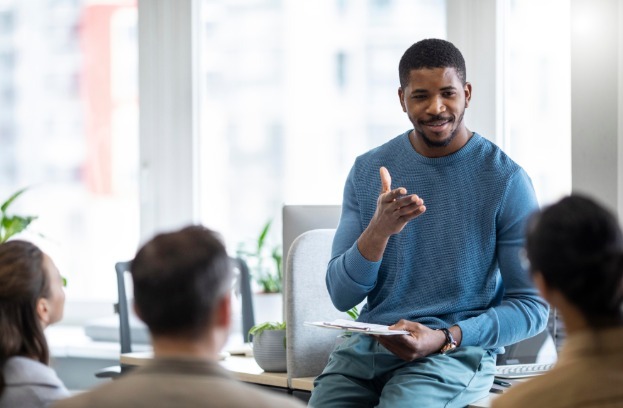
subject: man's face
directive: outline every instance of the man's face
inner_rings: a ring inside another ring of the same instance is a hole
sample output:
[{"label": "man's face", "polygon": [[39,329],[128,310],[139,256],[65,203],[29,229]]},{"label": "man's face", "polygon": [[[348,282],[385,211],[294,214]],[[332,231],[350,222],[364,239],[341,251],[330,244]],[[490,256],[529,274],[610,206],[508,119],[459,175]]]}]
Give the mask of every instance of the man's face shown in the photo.
[{"label": "man's face", "polygon": [[403,110],[408,116],[414,127],[416,139],[416,143],[423,142],[423,147],[428,149],[454,152],[464,144],[465,140],[459,141],[455,140],[456,136],[467,137],[467,132],[463,120],[464,113],[471,97],[471,84],[467,83],[464,86],[458,75],[455,68],[412,69],[407,86],[399,89],[399,96]]}]

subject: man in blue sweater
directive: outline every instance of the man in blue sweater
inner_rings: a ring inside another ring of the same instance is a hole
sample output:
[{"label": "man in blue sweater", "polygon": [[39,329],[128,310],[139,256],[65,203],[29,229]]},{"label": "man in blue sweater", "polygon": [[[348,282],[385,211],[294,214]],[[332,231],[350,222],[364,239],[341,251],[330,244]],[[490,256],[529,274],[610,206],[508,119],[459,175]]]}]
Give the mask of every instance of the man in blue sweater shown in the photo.
[{"label": "man in blue sweater", "polygon": [[382,324],[409,331],[410,335],[378,336],[354,334],[334,350],[324,371],[316,380],[310,403],[312,407],[462,407],[487,395],[493,380],[496,354],[505,346],[537,334],[545,328],[549,308],[538,295],[526,270],[522,268],[518,254],[522,247],[526,219],[538,206],[530,179],[523,169],[491,142],[466,128],[463,118],[471,98],[472,86],[466,79],[465,62],[459,50],[446,40],[428,39],[414,44],[404,53],[399,65],[400,87],[398,91],[401,105],[414,128],[357,158],[345,184],[341,219],[335,237],[326,279],[328,290],[335,306],[343,312],[367,299],[358,321]]}]

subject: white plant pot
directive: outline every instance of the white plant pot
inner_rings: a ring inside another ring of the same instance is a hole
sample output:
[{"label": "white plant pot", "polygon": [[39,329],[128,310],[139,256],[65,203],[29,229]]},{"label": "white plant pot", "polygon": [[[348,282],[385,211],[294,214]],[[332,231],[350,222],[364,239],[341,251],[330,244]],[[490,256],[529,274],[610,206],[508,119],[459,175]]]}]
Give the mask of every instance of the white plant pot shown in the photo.
[{"label": "white plant pot", "polygon": [[266,330],[257,335],[253,336],[253,354],[257,363],[264,371],[271,372],[286,372],[286,351],[285,342],[286,330]]}]

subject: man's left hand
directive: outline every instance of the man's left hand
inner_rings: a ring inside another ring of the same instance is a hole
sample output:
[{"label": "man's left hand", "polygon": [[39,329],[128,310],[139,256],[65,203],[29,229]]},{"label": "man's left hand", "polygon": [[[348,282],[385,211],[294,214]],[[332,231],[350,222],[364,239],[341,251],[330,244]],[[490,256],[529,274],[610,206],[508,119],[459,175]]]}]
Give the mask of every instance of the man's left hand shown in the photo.
[{"label": "man's left hand", "polygon": [[431,329],[419,323],[402,319],[397,323],[389,327],[391,329],[410,331],[410,334],[406,335],[375,336],[379,342],[386,348],[400,358],[406,361],[412,361],[440,351],[446,340],[444,333],[442,331]]}]

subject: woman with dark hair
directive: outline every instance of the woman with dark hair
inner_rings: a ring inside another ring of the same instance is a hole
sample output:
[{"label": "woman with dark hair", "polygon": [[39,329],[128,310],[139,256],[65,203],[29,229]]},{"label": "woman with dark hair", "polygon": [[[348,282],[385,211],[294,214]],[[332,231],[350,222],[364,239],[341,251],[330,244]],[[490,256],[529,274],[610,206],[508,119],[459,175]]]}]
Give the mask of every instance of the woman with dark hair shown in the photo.
[{"label": "woman with dark hair", "polygon": [[11,407],[44,407],[59,399],[67,397],[68,392],[54,371],[49,366],[49,351],[44,331],[47,326],[62,319],[65,298],[62,280],[58,270],[52,260],[36,246],[29,242],[13,240],[0,244],[0,408]]},{"label": "woman with dark hair", "polygon": [[623,313],[623,235],[615,216],[590,198],[577,195],[572,195],[534,215],[528,225],[526,245],[526,253],[533,278],[543,297],[561,313],[567,335],[557,363],[551,371],[543,375],[514,386],[507,392],[493,401],[493,407],[619,407],[623,406]]}]

